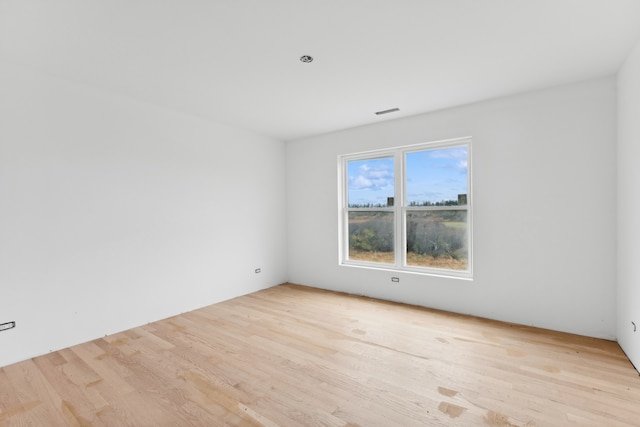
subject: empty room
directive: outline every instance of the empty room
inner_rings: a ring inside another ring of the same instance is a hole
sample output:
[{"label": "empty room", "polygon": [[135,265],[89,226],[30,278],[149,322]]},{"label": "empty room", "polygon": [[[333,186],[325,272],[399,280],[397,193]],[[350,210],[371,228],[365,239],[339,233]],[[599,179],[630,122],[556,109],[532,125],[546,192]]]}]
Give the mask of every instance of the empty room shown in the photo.
[{"label": "empty room", "polygon": [[640,1],[634,0],[265,0],[0,0],[0,426],[640,426],[640,179]]}]

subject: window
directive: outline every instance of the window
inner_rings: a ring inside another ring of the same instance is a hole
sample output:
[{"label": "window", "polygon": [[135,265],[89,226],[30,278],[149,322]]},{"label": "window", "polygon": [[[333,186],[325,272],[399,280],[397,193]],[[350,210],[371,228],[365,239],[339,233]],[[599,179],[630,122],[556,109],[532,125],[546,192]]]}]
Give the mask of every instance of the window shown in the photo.
[{"label": "window", "polygon": [[471,277],[471,208],[470,175],[471,139],[465,138],[377,151],[339,156],[340,184],[340,264],[464,277]]}]

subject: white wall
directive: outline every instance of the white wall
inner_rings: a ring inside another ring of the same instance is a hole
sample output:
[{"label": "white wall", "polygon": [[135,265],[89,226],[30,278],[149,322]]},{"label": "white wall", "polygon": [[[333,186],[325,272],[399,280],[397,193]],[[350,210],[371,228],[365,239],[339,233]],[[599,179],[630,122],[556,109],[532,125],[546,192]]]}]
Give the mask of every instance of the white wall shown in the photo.
[{"label": "white wall", "polygon": [[[290,282],[370,296],[597,337],[615,338],[616,216],[616,86],[613,77],[494,100],[438,112],[385,122],[294,142],[287,144],[288,268]],[[347,153],[458,137],[473,136],[474,240],[474,281],[469,281],[338,266],[337,155]],[[398,284],[390,282],[392,274],[401,278]]]},{"label": "white wall", "polygon": [[[618,307],[618,342],[636,367],[640,369],[640,201],[640,168],[638,164],[640,157],[640,41],[631,53],[618,75]],[[633,332],[632,320],[637,326],[637,332]]]},{"label": "white wall", "polygon": [[[270,286],[286,281],[284,166],[284,143],[268,138],[103,92],[89,87],[0,63],[0,322],[17,321],[17,328],[0,333],[0,366]],[[262,274],[253,273],[256,267],[262,268]]]}]

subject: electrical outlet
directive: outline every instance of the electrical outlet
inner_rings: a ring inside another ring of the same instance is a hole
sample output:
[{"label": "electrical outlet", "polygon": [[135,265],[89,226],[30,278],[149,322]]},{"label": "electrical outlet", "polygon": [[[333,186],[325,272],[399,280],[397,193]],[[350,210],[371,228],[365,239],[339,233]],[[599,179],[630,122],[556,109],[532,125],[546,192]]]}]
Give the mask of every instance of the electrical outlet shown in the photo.
[{"label": "electrical outlet", "polygon": [[261,273],[261,268],[256,268],[255,270],[255,274],[257,274]]},{"label": "electrical outlet", "polygon": [[631,323],[633,327],[633,332],[636,332],[636,325],[634,321],[631,321]]},{"label": "electrical outlet", "polygon": [[15,325],[15,321],[10,321],[12,322],[8,322],[0,324],[0,331],[4,331],[10,329],[15,328],[16,324]]},{"label": "electrical outlet", "polygon": [[399,281],[399,277],[392,277],[391,280],[393,282],[398,283]]}]

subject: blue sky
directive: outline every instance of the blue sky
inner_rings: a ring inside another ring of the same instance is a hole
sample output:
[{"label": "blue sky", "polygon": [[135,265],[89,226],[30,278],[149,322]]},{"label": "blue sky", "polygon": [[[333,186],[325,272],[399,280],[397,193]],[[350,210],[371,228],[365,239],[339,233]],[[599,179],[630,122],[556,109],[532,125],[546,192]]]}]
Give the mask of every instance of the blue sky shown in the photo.
[{"label": "blue sky", "polygon": [[[406,162],[407,184],[407,203],[413,202],[420,203],[427,201],[436,202],[447,200],[457,200],[458,194],[467,194],[467,189],[468,159],[466,147],[452,147],[446,148],[407,153]],[[394,166],[393,157],[353,161],[348,162],[348,176],[349,204],[386,204],[387,197],[394,197]]]}]

